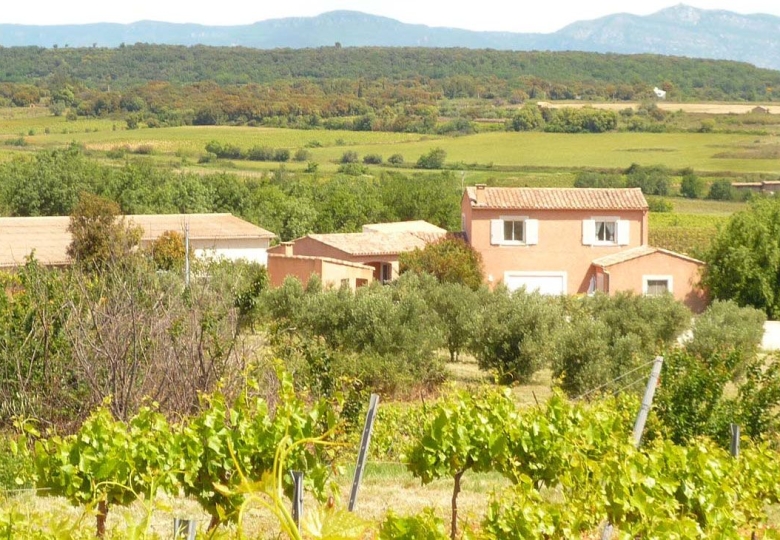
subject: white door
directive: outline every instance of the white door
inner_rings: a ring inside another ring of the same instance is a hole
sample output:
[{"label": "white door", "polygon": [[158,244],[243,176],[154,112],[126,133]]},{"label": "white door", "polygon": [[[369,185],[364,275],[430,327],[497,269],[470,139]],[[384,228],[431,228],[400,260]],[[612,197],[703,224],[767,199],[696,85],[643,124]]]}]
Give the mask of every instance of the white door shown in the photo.
[{"label": "white door", "polygon": [[566,272],[506,272],[504,281],[509,290],[513,291],[525,286],[526,292],[537,292],[547,295],[555,295],[566,294]]}]

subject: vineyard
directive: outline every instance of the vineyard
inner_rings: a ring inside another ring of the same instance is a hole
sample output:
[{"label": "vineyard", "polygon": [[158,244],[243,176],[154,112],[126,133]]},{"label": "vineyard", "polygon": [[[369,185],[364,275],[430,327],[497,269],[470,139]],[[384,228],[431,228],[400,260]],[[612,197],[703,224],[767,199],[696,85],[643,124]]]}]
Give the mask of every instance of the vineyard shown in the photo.
[{"label": "vineyard", "polygon": [[[270,400],[257,397],[252,385],[231,405],[219,393],[204,398],[209,405],[200,414],[180,423],[170,423],[152,407],[145,407],[126,422],[114,420],[106,408],[94,412],[73,436],[45,438],[29,425],[15,447],[21,459],[31,449],[35,469],[30,478],[43,495],[63,497],[96,519],[90,528],[82,518],[76,523],[40,523],[7,505],[0,512],[0,527],[6,537],[60,538],[64,530],[68,537],[90,537],[135,538],[169,537],[150,525],[158,500],[184,496],[196,501],[211,521],[200,523],[199,536],[221,538],[364,539],[461,538],[503,539],[526,538],[593,538],[609,523],[615,528],[614,538],[719,538],[778,537],[768,525],[767,507],[780,501],[780,461],[769,445],[744,438],[738,458],[706,439],[697,438],[682,446],[665,439],[663,426],[652,416],[641,447],[633,445],[631,428],[640,404],[631,394],[573,402],[557,394],[539,406],[519,408],[507,392],[488,389],[449,393],[422,408],[402,410],[392,407],[378,418],[375,447],[368,461],[397,456],[423,485],[439,478],[449,479],[453,490],[450,522],[446,525],[440,510],[426,509],[406,517],[389,511],[380,523],[361,518],[360,506],[348,513],[334,487],[335,478],[343,465],[354,460],[360,428],[341,399],[305,401],[295,393],[290,376],[280,371],[278,393]],[[491,473],[505,477],[507,487],[489,494],[481,523],[458,518],[458,496],[470,474]],[[291,470],[303,470],[307,502],[299,527],[291,511]],[[145,514],[125,529],[106,529],[106,516],[139,501]],[[258,514],[266,516],[262,530],[246,525]]]}]

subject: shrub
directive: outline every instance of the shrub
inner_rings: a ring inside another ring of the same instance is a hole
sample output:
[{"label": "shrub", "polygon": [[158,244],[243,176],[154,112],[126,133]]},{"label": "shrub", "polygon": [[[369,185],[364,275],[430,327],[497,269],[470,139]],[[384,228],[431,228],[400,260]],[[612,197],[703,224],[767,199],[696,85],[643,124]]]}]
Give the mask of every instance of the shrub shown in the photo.
[{"label": "shrub", "polygon": [[297,162],[302,162],[307,161],[311,159],[311,152],[305,148],[300,148],[296,150],[293,159]]},{"label": "shrub", "polygon": [[669,191],[669,172],[664,166],[653,166],[649,167],[633,164],[626,170],[627,182],[627,187],[639,187],[645,195],[650,195],[667,196]]},{"label": "shrub", "polygon": [[392,165],[401,165],[404,163],[404,159],[403,155],[402,155],[398,153],[392,155],[388,158],[387,162]]},{"label": "shrub", "polygon": [[696,199],[701,198],[704,194],[704,186],[703,182],[696,174],[691,171],[684,173],[681,183],[680,192],[685,198]]},{"label": "shrub", "polygon": [[344,163],[340,164],[337,170],[340,173],[352,176],[359,176],[367,173],[368,171],[366,166],[356,162],[351,162],[349,163]]},{"label": "shrub", "polygon": [[439,147],[431,149],[427,154],[421,155],[416,164],[416,167],[422,169],[439,169],[443,168],[446,157],[446,151]]},{"label": "shrub", "polygon": [[625,187],[626,183],[623,177],[618,174],[611,174],[592,172],[579,172],[575,178],[574,187],[581,188],[620,188]]},{"label": "shrub", "polygon": [[280,162],[286,162],[290,160],[290,150],[285,148],[275,149],[273,156],[273,161]]},{"label": "shrub", "polygon": [[364,156],[363,161],[364,164],[371,164],[378,165],[382,163],[383,159],[381,155],[377,154],[368,154]]},{"label": "shrub", "polygon": [[736,191],[733,187],[730,180],[723,179],[715,181],[711,185],[707,197],[708,199],[715,200],[729,201],[736,199]]},{"label": "shrub", "polygon": [[345,164],[353,163],[357,163],[359,159],[357,152],[353,151],[347,151],[342,154],[340,159],[340,163]]},{"label": "shrub", "polygon": [[477,322],[477,329],[470,348],[477,359],[481,368],[494,370],[502,381],[528,381],[535,372],[548,364],[552,358],[551,336],[557,329],[562,313],[558,304],[536,293],[528,294],[522,289],[511,293],[503,286],[482,299],[482,305]]},{"label": "shrub", "polygon": [[652,212],[664,213],[673,211],[674,207],[671,201],[662,197],[648,197],[647,199],[649,210]]},{"label": "shrub", "polygon": [[738,365],[734,367],[738,375],[747,362],[754,359],[760,347],[764,332],[765,313],[752,307],[740,307],[736,302],[715,300],[702,314],[697,317],[694,323],[690,340],[686,342],[685,347],[688,352],[705,360],[717,354],[726,355],[736,355],[735,361]]},{"label": "shrub", "polygon": [[531,104],[527,104],[514,115],[509,125],[512,130],[517,131],[530,131],[542,127],[544,124],[544,120],[538,106]]},{"label": "shrub", "polygon": [[446,237],[429,244],[424,248],[401,254],[399,260],[401,274],[408,271],[418,273],[427,273],[433,275],[442,283],[457,283],[475,290],[483,284],[483,272],[481,255],[464,240],[456,237]]},{"label": "shrub", "polygon": [[274,149],[270,147],[266,146],[252,146],[247,153],[247,159],[254,161],[272,161],[274,158]]},{"label": "shrub", "polygon": [[[691,315],[687,308],[669,295],[654,297],[639,296],[628,293],[619,293],[612,296],[599,294],[579,300],[569,308],[569,321],[564,325],[560,334],[550,339],[550,343],[556,343],[554,360],[552,365],[554,378],[559,380],[561,387],[572,397],[603,385],[605,390],[609,390],[610,381],[649,361],[666,347],[672,344],[687,326]],[[630,381],[621,381],[618,387],[625,383]]]}]

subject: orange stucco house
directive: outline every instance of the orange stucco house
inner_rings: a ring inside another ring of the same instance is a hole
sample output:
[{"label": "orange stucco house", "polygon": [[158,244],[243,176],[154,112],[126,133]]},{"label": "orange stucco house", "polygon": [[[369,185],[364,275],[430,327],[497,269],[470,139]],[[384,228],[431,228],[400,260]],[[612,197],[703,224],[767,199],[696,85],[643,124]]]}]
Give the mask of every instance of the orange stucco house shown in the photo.
[{"label": "orange stucco house", "polygon": [[397,278],[399,273],[399,254],[423,248],[429,243],[445,236],[447,231],[424,221],[385,223],[364,225],[361,233],[311,234],[290,242],[285,242],[268,250],[268,270],[271,284],[278,287],[287,276],[295,276],[305,285],[312,274],[317,274],[324,284],[332,286],[347,286],[354,289],[376,280],[384,282]]},{"label": "orange stucco house", "polygon": [[648,246],[648,205],[640,189],[522,188],[494,188],[479,185],[465,189],[461,205],[463,229],[468,242],[482,255],[486,277],[489,284],[503,283],[512,290],[522,287],[546,294],[584,294],[598,291],[608,293],[627,290],[640,294],[652,295],[668,292],[695,311],[701,311],[706,306],[706,297],[698,285],[702,262],[680,254]]}]

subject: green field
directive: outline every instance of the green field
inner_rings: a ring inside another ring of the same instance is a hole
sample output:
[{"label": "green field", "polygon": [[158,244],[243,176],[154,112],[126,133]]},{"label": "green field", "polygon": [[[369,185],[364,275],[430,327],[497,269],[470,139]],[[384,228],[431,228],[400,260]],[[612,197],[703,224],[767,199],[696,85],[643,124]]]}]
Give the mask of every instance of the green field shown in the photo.
[{"label": "green field", "polygon": [[[575,171],[579,169],[625,169],[633,163],[644,165],[661,164],[676,170],[689,167],[706,174],[721,174],[738,178],[744,173],[780,176],[780,160],[771,158],[777,144],[772,136],[712,133],[633,133],[577,134],[494,132],[454,137],[403,133],[339,131],[223,126],[197,126],[128,130],[123,120],[101,119],[81,119],[69,122],[63,117],[49,116],[45,109],[0,109],[0,142],[24,137],[27,147],[0,145],[0,156],[43,148],[59,147],[75,142],[98,154],[119,148],[134,150],[143,145],[152,146],[155,159],[168,163],[171,158],[188,160],[191,166],[205,151],[205,145],[212,140],[233,144],[245,149],[255,146],[296,149],[310,146],[311,158],[327,171],[335,170],[335,164],[346,150],[356,151],[361,157],[367,154],[379,154],[385,159],[396,153],[403,155],[407,165],[414,164],[421,155],[438,146],[447,151],[447,165],[472,169],[477,181],[535,172]],[[223,162],[217,167],[250,170],[266,170],[278,167],[276,163],[253,163],[241,161],[230,165]],[[551,185],[566,185],[571,176],[553,181]],[[292,169],[306,165],[290,163]]]}]

